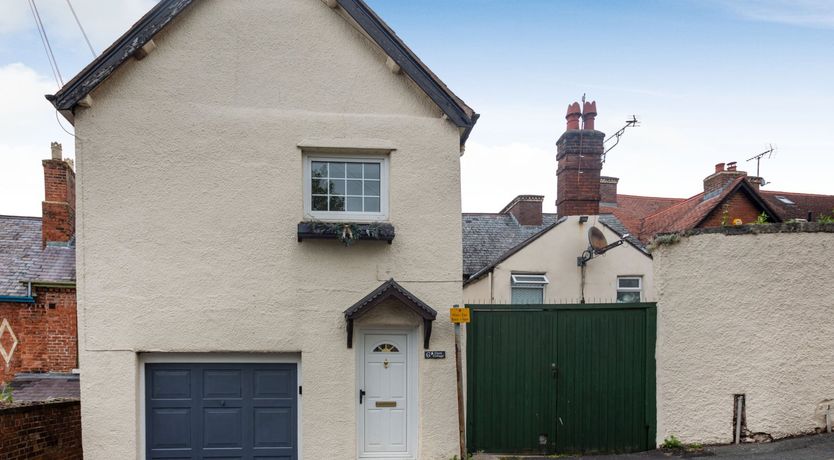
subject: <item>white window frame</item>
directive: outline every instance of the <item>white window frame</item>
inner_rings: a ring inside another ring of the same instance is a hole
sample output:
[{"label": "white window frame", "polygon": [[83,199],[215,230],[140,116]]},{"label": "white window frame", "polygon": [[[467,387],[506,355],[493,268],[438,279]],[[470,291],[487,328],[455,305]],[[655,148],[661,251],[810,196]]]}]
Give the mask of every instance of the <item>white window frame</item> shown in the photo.
[{"label": "white window frame", "polygon": [[[537,273],[511,273],[511,285],[510,300],[512,303],[513,291],[515,289],[534,289],[541,290],[542,294],[542,303],[544,303],[546,298],[546,287],[550,282],[548,278],[545,274]],[[538,279],[529,279],[534,277]]]},{"label": "white window frame", "polygon": [[[620,292],[637,292],[639,295],[639,301],[642,302],[643,300],[643,277],[640,275],[623,275],[617,277],[617,281],[616,292],[618,296]],[[638,280],[638,288],[630,287],[623,287],[620,285],[620,281],[626,279],[634,279]],[[618,299],[615,300],[619,301]]]},{"label": "white window frame", "polygon": [[[304,213],[305,219],[324,221],[353,222],[375,222],[389,220],[389,159],[387,155],[331,155],[312,153],[304,153],[303,160],[303,191]],[[380,212],[376,213],[337,211],[312,211],[312,187],[311,166],[313,161],[333,162],[376,163],[380,164]]]}]

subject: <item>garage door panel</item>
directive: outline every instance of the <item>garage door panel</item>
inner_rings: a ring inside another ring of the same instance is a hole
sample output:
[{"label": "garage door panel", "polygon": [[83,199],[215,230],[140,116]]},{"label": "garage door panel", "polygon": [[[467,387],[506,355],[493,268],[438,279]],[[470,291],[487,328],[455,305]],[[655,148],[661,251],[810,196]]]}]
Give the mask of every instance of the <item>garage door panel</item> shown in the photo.
[{"label": "garage door panel", "polygon": [[240,370],[228,369],[206,369],[203,373],[203,391],[202,395],[204,399],[237,399],[242,398],[243,394],[242,372]]},{"label": "garage door panel", "polygon": [[209,409],[204,409],[203,424],[203,432],[204,446],[207,448],[243,448],[241,422],[242,424],[242,412],[241,408],[211,408]]},{"label": "garage door panel", "polygon": [[151,373],[151,396],[155,399],[191,399],[191,371],[187,369],[161,369],[155,370]]},{"label": "garage door panel", "polygon": [[277,460],[297,460],[297,436],[298,398],[297,393],[297,364],[146,364],[146,407],[147,459],[189,459],[236,460],[240,459]]},{"label": "garage door panel", "polygon": [[254,427],[254,443],[255,447],[290,447],[294,442],[295,436],[294,429],[295,414],[292,408],[255,408]]},{"label": "garage door panel", "polygon": [[155,449],[174,449],[191,448],[191,411],[187,408],[159,408],[151,411],[150,416],[153,429],[150,433],[150,440],[151,446]]},{"label": "garage door panel", "polygon": [[254,371],[254,389],[253,393],[255,398],[280,398],[282,399],[295,397],[295,379],[291,376],[295,373],[288,370],[276,370],[258,369]]}]

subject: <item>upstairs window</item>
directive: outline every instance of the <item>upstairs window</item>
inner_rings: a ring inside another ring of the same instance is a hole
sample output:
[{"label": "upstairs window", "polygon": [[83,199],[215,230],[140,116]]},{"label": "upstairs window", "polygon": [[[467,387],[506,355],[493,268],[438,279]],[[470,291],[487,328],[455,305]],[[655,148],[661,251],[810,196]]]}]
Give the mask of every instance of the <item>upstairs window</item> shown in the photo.
[{"label": "upstairs window", "polygon": [[549,282],[548,278],[543,274],[511,274],[511,300],[513,304],[543,304],[545,287]]},{"label": "upstairs window", "polygon": [[620,276],[617,280],[617,303],[638,303],[642,301],[642,277],[638,276]]},{"label": "upstairs window", "polygon": [[377,221],[386,220],[388,215],[388,162],[386,157],[365,157],[321,156],[307,155],[305,159],[304,195],[305,215],[314,219],[336,221]]}]

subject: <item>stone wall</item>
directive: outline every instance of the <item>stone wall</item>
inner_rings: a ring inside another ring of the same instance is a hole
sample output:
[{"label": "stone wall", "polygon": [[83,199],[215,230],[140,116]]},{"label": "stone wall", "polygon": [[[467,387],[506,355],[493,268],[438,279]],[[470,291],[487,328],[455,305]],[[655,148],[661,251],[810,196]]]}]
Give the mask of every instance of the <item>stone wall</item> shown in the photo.
[{"label": "stone wall", "polygon": [[728,443],[733,441],[734,395],[745,395],[743,440],[766,440],[819,431],[825,426],[824,411],[829,405],[834,408],[834,245],[834,225],[806,224],[774,224],[698,230],[679,236],[664,235],[658,238],[653,253],[658,306],[657,368],[658,443],[671,434],[685,442]]},{"label": "stone wall", "polygon": [[83,458],[81,439],[80,404],[78,400],[64,400],[52,402],[0,405],[0,456],[5,460],[41,459],[48,460],[74,460]]}]

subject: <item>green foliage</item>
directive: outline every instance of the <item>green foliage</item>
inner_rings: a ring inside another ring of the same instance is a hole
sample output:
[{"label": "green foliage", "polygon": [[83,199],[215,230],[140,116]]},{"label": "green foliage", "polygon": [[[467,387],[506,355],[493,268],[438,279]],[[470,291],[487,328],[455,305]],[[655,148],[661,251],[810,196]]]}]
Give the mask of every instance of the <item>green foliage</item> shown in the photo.
[{"label": "green foliage", "polygon": [[756,221],[751,224],[758,225],[767,224],[768,222],[769,217],[766,212],[763,211],[762,213],[758,215]]},{"label": "green foliage", "polygon": [[832,210],[832,214],[828,215],[821,214],[818,218],[818,222],[824,224],[829,224],[834,223],[834,210]]},{"label": "green foliage", "polygon": [[684,444],[674,435],[670,435],[669,437],[665,438],[663,443],[661,444],[661,448],[668,449],[680,449],[684,448]]},{"label": "green foliage", "polygon": [[13,390],[11,384],[0,384],[0,404],[5,403],[10,404],[14,402],[13,397]]},{"label": "green foliage", "polygon": [[722,214],[720,226],[725,227],[729,224],[729,209],[728,205],[724,204]]}]

